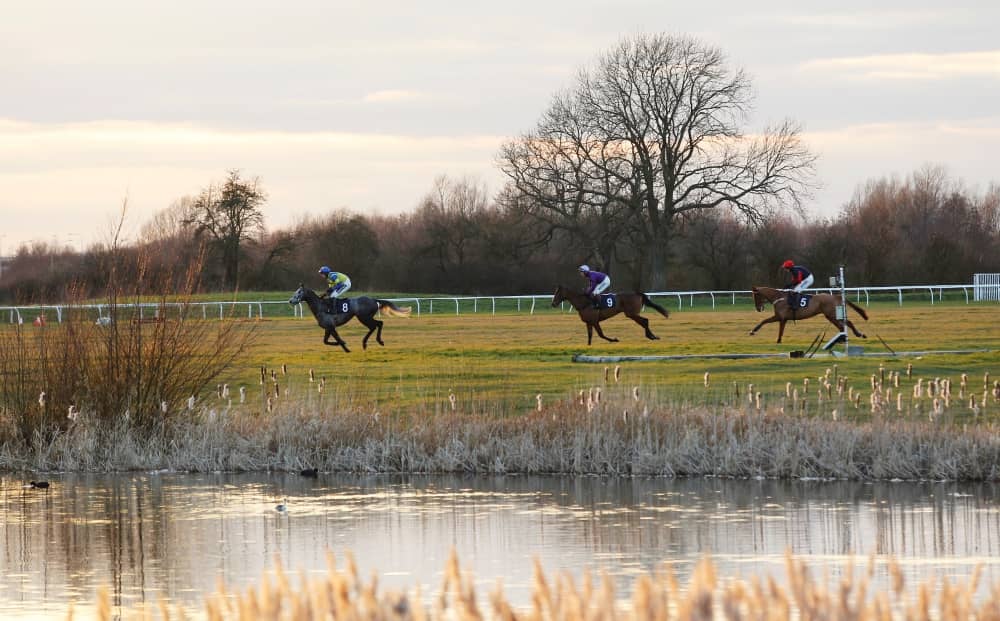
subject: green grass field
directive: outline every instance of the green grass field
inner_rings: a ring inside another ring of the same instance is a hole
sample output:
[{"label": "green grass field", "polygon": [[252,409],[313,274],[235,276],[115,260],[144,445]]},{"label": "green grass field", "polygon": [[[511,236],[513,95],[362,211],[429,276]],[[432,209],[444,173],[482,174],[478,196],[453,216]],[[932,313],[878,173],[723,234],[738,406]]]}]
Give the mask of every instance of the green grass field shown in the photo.
[{"label": "green grass field", "polygon": [[[446,404],[450,393],[465,402],[504,403],[516,409],[534,407],[537,393],[547,400],[569,398],[588,387],[602,385],[617,364],[574,363],[573,354],[620,355],[720,354],[731,353],[782,353],[806,348],[821,331],[832,336],[834,328],[821,317],[787,325],[783,344],[776,344],[777,324],[766,326],[755,336],[748,336],[749,329],[766,316],[745,305],[678,310],[675,303],[667,320],[648,308],[644,314],[661,341],[646,341],[639,326],[621,315],[603,323],[607,335],[622,339],[616,344],[596,340],[588,348],[585,327],[574,312],[555,310],[537,303],[535,314],[512,312],[456,314],[439,312],[406,318],[384,317],[384,348],[371,339],[367,351],[360,347],[366,329],[355,320],[339,330],[352,352],[322,345],[323,332],[306,309],[304,318],[261,319],[258,338],[241,365],[221,380],[233,384],[258,385],[260,366],[280,372],[283,364],[288,370],[282,381],[291,392],[309,390],[308,371],[326,380],[326,390],[381,407]],[[684,403],[729,401],[738,387],[744,395],[749,384],[766,396],[784,394],[788,381],[800,387],[805,377],[815,380],[831,368],[838,377],[847,376],[856,390],[869,388],[872,373],[912,370],[909,386],[918,379],[950,378],[957,387],[961,374],[968,374],[970,388],[981,394],[984,373],[1000,375],[1000,305],[945,302],[933,304],[879,302],[869,306],[869,322],[852,317],[870,339],[850,341],[881,357],[791,359],[695,360],[620,363],[622,387],[638,386]],[[894,357],[873,335],[878,334],[896,351],[991,349],[988,353]],[[703,385],[709,372],[709,388]]]}]

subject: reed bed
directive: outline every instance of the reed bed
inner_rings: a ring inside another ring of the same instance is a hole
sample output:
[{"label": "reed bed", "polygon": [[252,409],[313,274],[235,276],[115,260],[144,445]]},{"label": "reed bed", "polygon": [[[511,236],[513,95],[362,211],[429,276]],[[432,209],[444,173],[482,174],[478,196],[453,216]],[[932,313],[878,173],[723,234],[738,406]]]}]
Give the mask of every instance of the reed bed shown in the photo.
[{"label": "reed bed", "polygon": [[[895,561],[888,562],[889,585],[878,589],[873,582],[874,557],[862,571],[848,564],[839,582],[815,577],[804,562],[788,554],[784,582],[771,578],[720,578],[710,558],[703,558],[684,585],[679,582],[667,564],[661,571],[640,576],[625,597],[620,597],[607,575],[596,578],[588,571],[578,582],[568,574],[548,575],[536,561],[530,606],[521,609],[510,603],[499,584],[486,601],[479,598],[470,575],[463,573],[454,551],[448,561],[439,593],[426,600],[417,588],[408,592],[380,591],[377,577],[361,579],[350,555],[340,568],[330,554],[327,573],[323,577],[292,579],[278,565],[271,576],[265,575],[259,585],[237,593],[222,585],[206,600],[205,617],[211,621],[306,621],[328,619],[423,621],[655,621],[728,619],[881,621],[890,619],[983,620],[1000,619],[1000,585],[990,585],[983,597],[976,597],[979,586],[978,570],[967,583],[929,582],[909,587]],[[151,610],[125,612],[124,619],[186,619],[185,611],[161,603],[156,614]],[[96,617],[102,621],[115,618],[107,590],[100,591]]]},{"label": "reed bed", "polygon": [[163,433],[152,437],[135,429],[124,416],[111,420],[82,411],[69,427],[43,446],[2,445],[0,468],[17,470],[107,471],[169,469],[179,471],[296,471],[308,467],[328,472],[383,473],[595,474],[625,476],[676,476],[709,475],[731,477],[938,480],[997,480],[1000,476],[1000,430],[994,422],[962,423],[914,412],[898,413],[876,409],[853,419],[836,412],[854,405],[847,397],[824,404],[795,402],[795,397],[766,400],[749,387],[734,387],[729,400],[677,401],[665,395],[621,382],[593,386],[550,404],[539,395],[533,408],[511,408],[508,404],[449,393],[418,408],[391,409],[391,405],[365,402],[344,391],[331,391],[319,380],[298,388],[261,369],[261,384],[252,391],[234,391],[222,385],[211,396],[184,404],[165,418]]}]

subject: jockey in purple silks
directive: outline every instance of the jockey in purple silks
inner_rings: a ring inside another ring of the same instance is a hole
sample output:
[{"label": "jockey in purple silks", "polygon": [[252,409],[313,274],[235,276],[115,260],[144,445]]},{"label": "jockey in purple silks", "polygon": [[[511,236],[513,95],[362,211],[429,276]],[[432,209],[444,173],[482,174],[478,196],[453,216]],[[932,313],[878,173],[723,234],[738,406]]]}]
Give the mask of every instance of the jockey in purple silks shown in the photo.
[{"label": "jockey in purple silks", "polygon": [[595,307],[599,307],[599,298],[600,294],[608,289],[611,283],[610,278],[607,274],[595,270],[591,270],[589,266],[584,264],[579,266],[579,271],[582,277],[588,280],[589,285],[585,292],[593,300]]}]

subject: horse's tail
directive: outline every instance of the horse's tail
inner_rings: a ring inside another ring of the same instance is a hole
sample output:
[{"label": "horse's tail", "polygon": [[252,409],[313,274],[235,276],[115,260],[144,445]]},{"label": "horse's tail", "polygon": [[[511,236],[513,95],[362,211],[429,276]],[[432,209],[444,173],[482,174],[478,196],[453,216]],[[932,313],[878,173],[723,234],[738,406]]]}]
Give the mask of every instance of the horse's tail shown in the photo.
[{"label": "horse's tail", "polygon": [[657,311],[666,318],[669,318],[669,312],[668,310],[652,301],[646,293],[640,293],[643,303],[651,307]]},{"label": "horse's tail", "polygon": [[376,299],[376,304],[377,302],[380,311],[382,311],[391,316],[404,317],[410,316],[411,311],[411,307],[401,308],[397,306],[392,302],[388,300]]},{"label": "horse's tail", "polygon": [[867,312],[861,307],[857,305],[849,300],[847,300],[848,305],[853,309],[859,314],[860,314],[863,319],[867,321],[868,317]]}]

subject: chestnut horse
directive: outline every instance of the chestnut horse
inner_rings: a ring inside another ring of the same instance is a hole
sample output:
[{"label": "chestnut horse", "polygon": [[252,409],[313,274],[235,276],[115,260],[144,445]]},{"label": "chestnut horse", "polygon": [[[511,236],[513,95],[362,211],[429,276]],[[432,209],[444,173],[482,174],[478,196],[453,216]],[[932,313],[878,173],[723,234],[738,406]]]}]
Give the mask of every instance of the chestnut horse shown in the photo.
[{"label": "chestnut horse", "polygon": [[562,285],[558,285],[552,300],[552,307],[558,306],[564,301],[568,301],[578,313],[580,318],[587,325],[588,345],[592,343],[592,337],[595,330],[600,337],[610,342],[618,342],[619,339],[606,337],[600,326],[600,322],[623,312],[644,329],[646,337],[651,340],[660,339],[651,332],[648,319],[639,315],[644,304],[653,308],[665,317],[669,317],[669,312],[654,302],[644,293],[622,293],[616,294],[615,306],[595,308],[592,299],[586,294],[572,290]]},{"label": "chestnut horse", "polygon": [[[779,329],[777,343],[781,343],[786,322],[790,320],[806,319],[821,314],[842,332],[844,321],[836,318],[836,310],[839,305],[838,297],[828,293],[819,293],[811,294],[807,306],[790,307],[787,295],[789,290],[763,287],[752,287],[752,292],[755,308],[760,313],[763,309],[766,302],[773,305],[774,315],[762,321],[748,333],[753,336],[763,325],[774,322],[779,322]],[[868,319],[866,311],[859,306],[848,300],[847,304],[864,319]],[[867,338],[865,334],[859,332],[852,322],[847,318],[846,324],[859,338]]]},{"label": "chestnut horse", "polygon": [[363,296],[346,300],[338,300],[336,312],[332,312],[325,301],[313,291],[300,284],[298,290],[289,300],[289,304],[294,305],[305,302],[316,319],[319,326],[325,330],[324,345],[339,346],[346,352],[350,351],[345,342],[336,331],[336,327],[344,324],[355,317],[369,329],[362,342],[363,348],[367,349],[367,343],[373,332],[379,345],[385,345],[381,337],[383,322],[373,317],[379,310],[394,316],[409,316],[410,308],[401,309],[390,301]]}]

